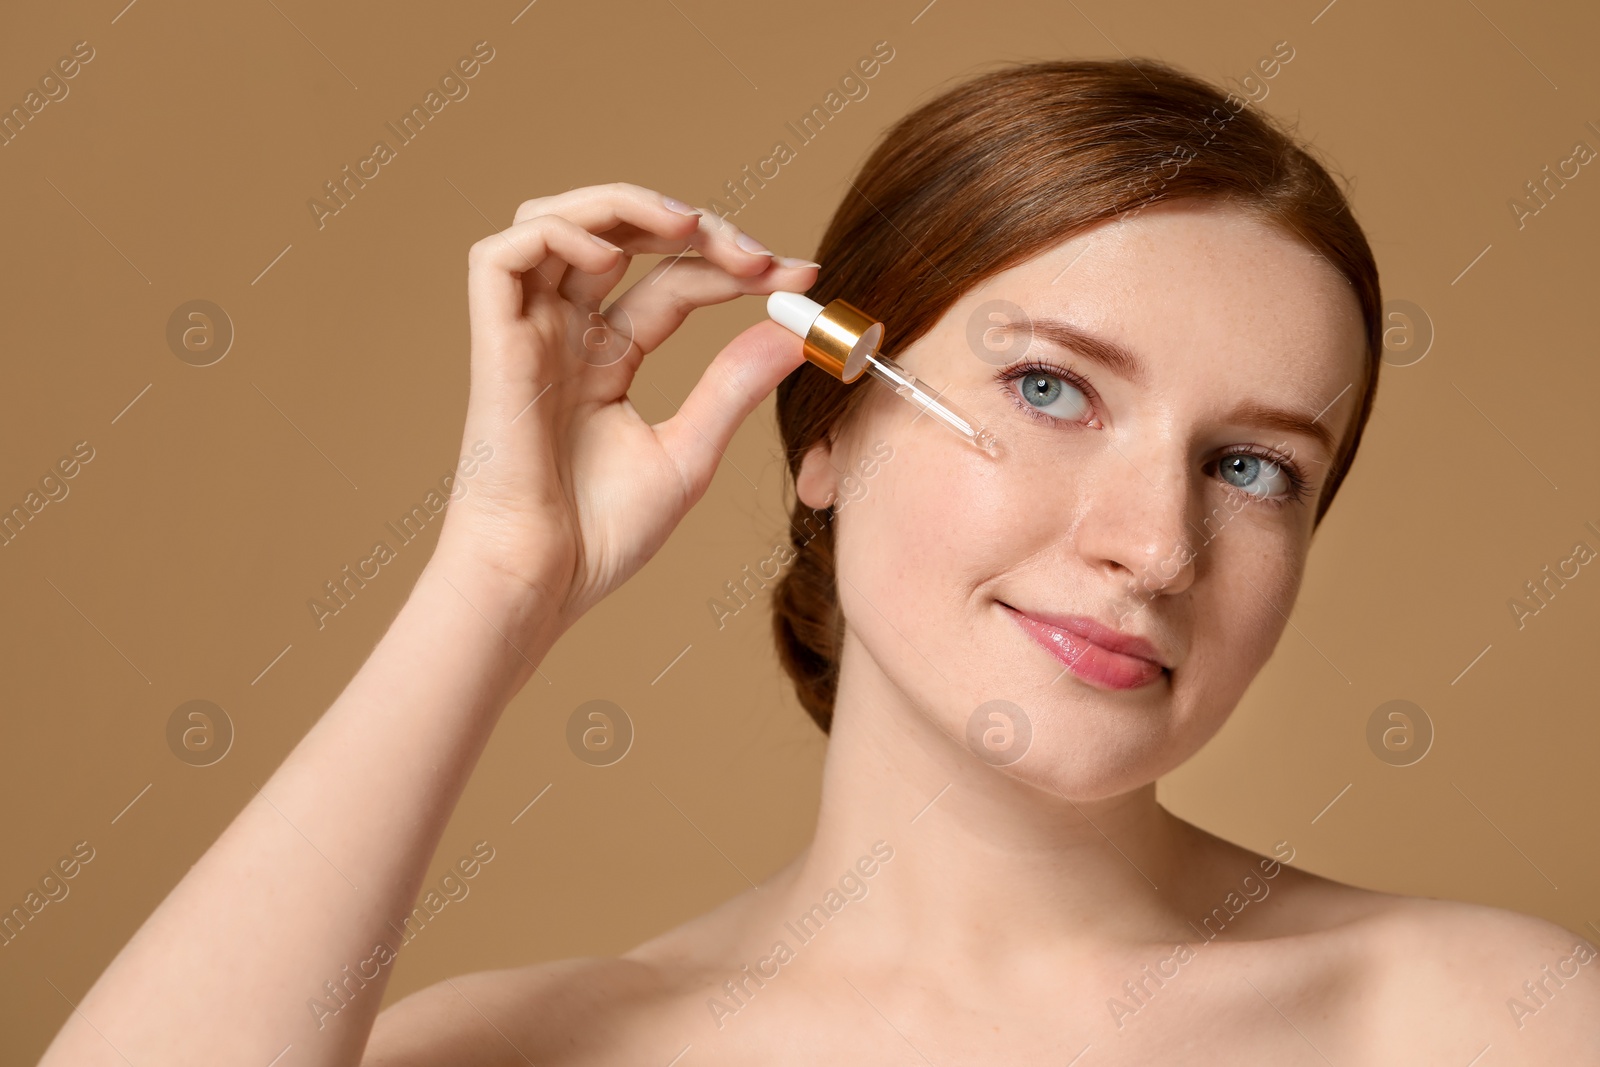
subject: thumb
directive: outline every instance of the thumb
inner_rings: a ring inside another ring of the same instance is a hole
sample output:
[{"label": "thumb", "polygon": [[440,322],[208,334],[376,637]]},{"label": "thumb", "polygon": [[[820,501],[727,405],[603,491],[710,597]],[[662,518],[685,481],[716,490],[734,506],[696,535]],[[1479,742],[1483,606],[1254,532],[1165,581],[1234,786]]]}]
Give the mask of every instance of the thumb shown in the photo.
[{"label": "thumb", "polygon": [[757,405],[789,374],[805,362],[802,340],[774,321],[763,319],[736,336],[718,353],[675,415],[654,427],[663,449],[677,466],[683,484],[690,489],[690,500],[698,500],[706,489],[736,429]]}]

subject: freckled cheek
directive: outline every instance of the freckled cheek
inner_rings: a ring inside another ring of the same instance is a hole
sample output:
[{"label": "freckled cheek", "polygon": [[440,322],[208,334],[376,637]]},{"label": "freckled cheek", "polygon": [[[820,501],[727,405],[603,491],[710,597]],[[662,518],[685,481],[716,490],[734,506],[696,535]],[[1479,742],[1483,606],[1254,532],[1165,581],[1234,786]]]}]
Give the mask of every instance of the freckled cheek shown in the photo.
[{"label": "freckled cheek", "polygon": [[1240,695],[1273,652],[1287,626],[1286,616],[1292,615],[1304,559],[1302,552],[1278,539],[1264,537],[1252,543],[1232,546],[1237,550],[1215,556],[1201,579],[1206,588],[1197,595],[1195,640],[1204,642],[1207,682],[1234,697]]},{"label": "freckled cheek", "polygon": [[837,549],[839,568],[876,607],[900,625],[933,630],[950,623],[950,614],[966,605],[974,588],[1005,573],[1037,547],[1039,535],[1048,536],[1047,509],[1029,507],[1026,487],[1015,485],[985,457],[943,448],[912,449],[900,448],[873,480],[865,497],[841,510]]}]

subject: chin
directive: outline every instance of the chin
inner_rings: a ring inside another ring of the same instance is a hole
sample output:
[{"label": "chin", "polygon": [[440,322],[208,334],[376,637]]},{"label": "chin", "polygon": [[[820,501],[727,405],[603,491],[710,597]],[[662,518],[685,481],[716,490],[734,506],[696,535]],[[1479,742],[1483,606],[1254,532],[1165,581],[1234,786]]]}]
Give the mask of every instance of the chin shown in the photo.
[{"label": "chin", "polygon": [[1172,741],[1158,725],[1152,732],[1148,724],[1130,721],[1104,721],[1097,710],[1072,703],[1038,711],[1034,716],[1037,725],[1027,752],[1014,762],[997,766],[993,769],[1037,789],[1075,802],[1100,800],[1144,787],[1178,764],[1186,754],[1175,757]]}]

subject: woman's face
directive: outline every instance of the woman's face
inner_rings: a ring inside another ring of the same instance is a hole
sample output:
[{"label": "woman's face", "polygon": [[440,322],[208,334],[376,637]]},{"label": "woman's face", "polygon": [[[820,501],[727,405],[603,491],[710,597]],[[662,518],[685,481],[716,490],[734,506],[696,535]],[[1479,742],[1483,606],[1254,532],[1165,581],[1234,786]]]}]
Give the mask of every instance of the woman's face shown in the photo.
[{"label": "woman's face", "polygon": [[[847,626],[839,699],[919,714],[976,759],[1075,799],[1097,799],[1140,787],[1184,761],[1218,730],[1283,633],[1302,575],[1319,495],[1363,390],[1364,328],[1355,294],[1334,267],[1308,246],[1226,204],[1186,201],[1164,204],[1081,234],[973,289],[895,361],[976,418],[999,438],[1000,455],[987,456],[877,383],[830,451],[813,449],[798,478],[799,496],[812,507],[840,501],[836,521],[838,591]],[[1116,652],[1110,630],[1149,644]]]}]

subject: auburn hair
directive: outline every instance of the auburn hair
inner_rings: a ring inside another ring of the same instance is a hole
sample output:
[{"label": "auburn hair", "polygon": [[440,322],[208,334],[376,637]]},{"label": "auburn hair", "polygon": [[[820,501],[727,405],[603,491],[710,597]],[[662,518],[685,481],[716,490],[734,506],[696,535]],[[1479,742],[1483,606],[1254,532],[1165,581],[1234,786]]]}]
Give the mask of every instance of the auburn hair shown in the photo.
[{"label": "auburn hair", "polygon": [[[1373,403],[1383,349],[1381,298],[1376,261],[1338,183],[1293,135],[1240,98],[1159,60],[1066,60],[1015,64],[973,76],[916,108],[887,131],[866,160],[830,222],[814,258],[823,265],[807,295],[822,304],[841,297],[884,317],[891,326],[886,355],[919,339],[969,289],[1089,228],[1164,201],[1199,198],[1225,201],[1279,226],[1324,256],[1351,283],[1366,325],[1366,368],[1352,429],[1335,456],[1317,502],[1315,521],[1320,524],[1353,458]],[[789,538],[795,557],[774,591],[773,628],[779,656],[805,710],[826,733],[830,729],[844,628],[835,583],[833,529],[829,509],[813,509],[794,499]],[[806,363],[785,378],[776,389],[777,416],[791,481],[805,454],[854,411],[865,394]]]}]

